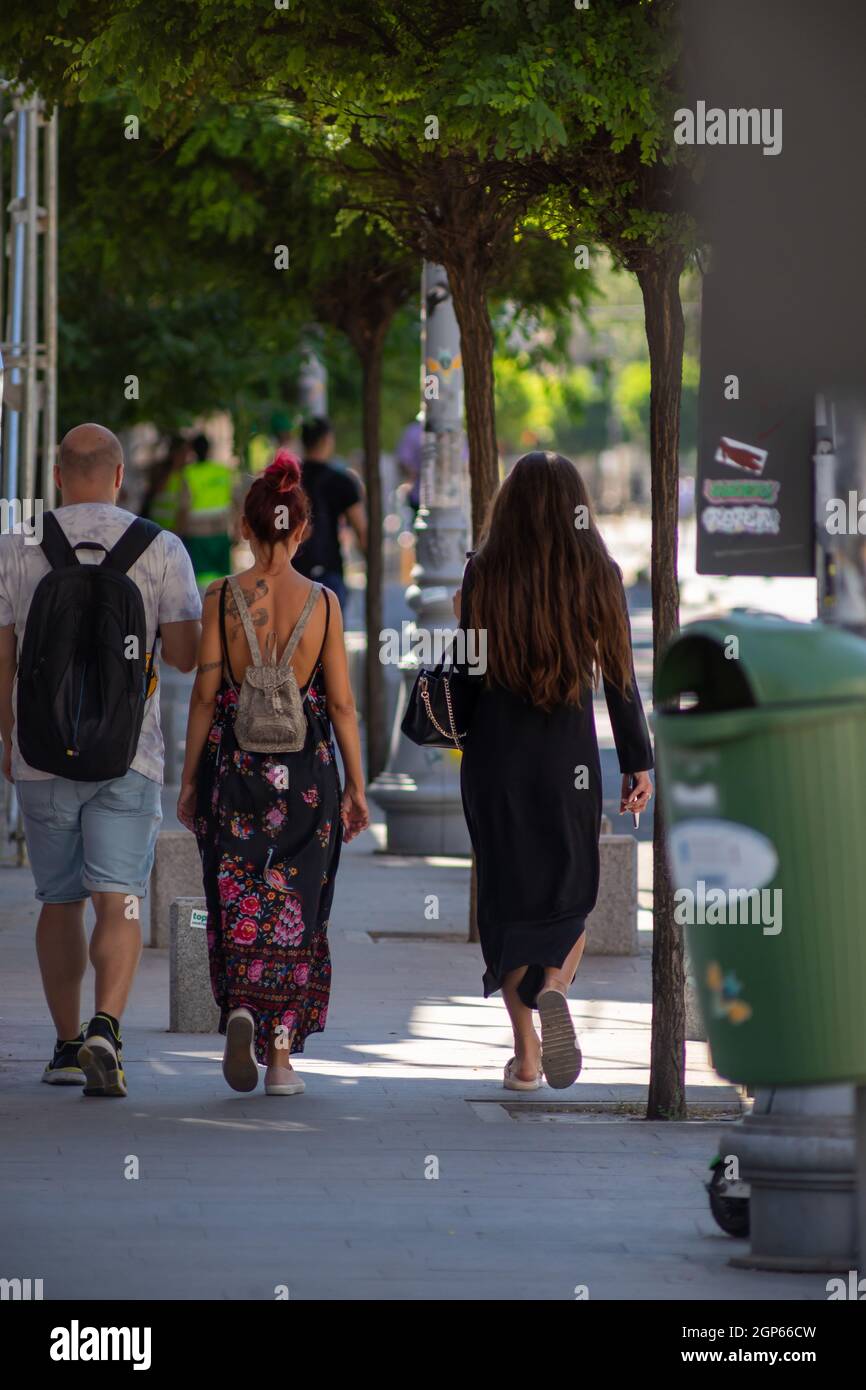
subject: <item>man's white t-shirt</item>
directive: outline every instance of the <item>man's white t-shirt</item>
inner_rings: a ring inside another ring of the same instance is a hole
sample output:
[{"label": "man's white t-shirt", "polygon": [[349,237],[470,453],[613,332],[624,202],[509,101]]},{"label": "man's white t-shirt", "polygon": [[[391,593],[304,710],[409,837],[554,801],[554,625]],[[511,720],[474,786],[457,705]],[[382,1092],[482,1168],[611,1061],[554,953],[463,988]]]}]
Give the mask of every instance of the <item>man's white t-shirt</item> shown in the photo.
[{"label": "man's white t-shirt", "polygon": [[[191,561],[180,539],[171,532],[162,531],[127,572],[141,591],[145,610],[148,652],[152,652],[157,629],[164,624],[201,618],[201,601]],[[51,568],[40,546],[20,533],[0,536],[0,628],[14,624],[19,656],[30,605],[38,583]],[[79,503],[58,508],[53,512],[72,546],[88,540],[98,542],[109,551],[135,519],[133,514],[110,503]],[[160,723],[159,679],[154,693],[147,699],[136,755],[130,767],[159,784],[163,781],[164,745]],[[14,780],[42,780],[52,775],[32,768],[23,759],[13,732],[12,772]],[[99,563],[104,557],[104,550],[78,550],[77,557],[81,563]]]}]

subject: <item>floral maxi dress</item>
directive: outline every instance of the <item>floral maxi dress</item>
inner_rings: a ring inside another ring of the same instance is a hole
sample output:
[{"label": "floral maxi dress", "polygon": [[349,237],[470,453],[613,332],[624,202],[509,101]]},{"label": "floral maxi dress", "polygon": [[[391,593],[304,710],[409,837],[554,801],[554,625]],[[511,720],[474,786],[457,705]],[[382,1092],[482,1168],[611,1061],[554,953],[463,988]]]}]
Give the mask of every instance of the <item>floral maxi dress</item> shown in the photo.
[{"label": "floral maxi dress", "polygon": [[303,1052],[306,1036],[323,1030],[327,1017],[331,971],[327,927],[342,839],[339,778],[324,697],[324,678],[320,658],[303,693],[307,730],[301,751],[276,755],[245,752],[238,747],[233,728],[238,695],[226,654],[229,675],[217,696],[214,719],[198,770],[195,828],[201,858],[208,915],[207,935],[212,989],[220,1012],[219,1032],[225,1033],[229,1012],[246,1006],[256,1019],[255,1050],[258,1062],[265,1063],[270,1038],[281,1025],[285,1039],[292,1034],[291,1053]]}]

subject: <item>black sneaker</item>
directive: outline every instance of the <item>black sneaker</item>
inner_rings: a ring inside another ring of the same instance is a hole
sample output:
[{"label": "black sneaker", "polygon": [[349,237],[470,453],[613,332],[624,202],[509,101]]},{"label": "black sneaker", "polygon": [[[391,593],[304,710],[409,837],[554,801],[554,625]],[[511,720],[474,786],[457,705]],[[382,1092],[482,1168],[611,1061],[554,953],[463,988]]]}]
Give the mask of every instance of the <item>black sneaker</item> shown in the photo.
[{"label": "black sneaker", "polygon": [[87,1030],[86,1037],[79,1050],[79,1063],[84,1072],[85,1082],[84,1096],[126,1097],[127,1093],[121,1055],[121,1038],[111,1019],[106,1014],[97,1014],[91,1020]]},{"label": "black sneaker", "polygon": [[85,1076],[79,1061],[79,1050],[85,1039],[85,1024],[76,1039],[64,1041],[58,1040],[51,1060],[44,1069],[41,1079],[45,1083],[55,1085],[85,1085]]}]

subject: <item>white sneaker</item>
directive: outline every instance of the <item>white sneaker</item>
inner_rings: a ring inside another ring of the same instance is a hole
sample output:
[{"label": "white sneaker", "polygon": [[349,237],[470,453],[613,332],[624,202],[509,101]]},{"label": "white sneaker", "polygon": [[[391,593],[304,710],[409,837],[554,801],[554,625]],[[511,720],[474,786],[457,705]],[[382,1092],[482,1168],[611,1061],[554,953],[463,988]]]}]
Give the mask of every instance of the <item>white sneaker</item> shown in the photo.
[{"label": "white sneaker", "polygon": [[255,1021],[251,1012],[245,1008],[237,1008],[230,1013],[227,1024],[225,1048],[222,1067],[225,1080],[234,1091],[251,1092],[257,1088],[259,1071],[254,1049]]}]

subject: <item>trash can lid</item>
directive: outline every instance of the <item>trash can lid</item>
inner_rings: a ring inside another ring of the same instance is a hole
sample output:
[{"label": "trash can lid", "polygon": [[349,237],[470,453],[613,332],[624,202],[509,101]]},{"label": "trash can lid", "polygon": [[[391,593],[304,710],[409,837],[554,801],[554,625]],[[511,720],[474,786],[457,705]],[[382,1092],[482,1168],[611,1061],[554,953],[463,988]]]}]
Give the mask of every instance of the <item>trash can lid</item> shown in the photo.
[{"label": "trash can lid", "polygon": [[687,625],[672,641],[661,660],[656,674],[654,698],[657,705],[688,692],[698,695],[698,710],[715,711],[757,706],[866,701],[866,640],[843,629],[819,622],[799,623],[776,616],[735,609],[729,614]]}]

